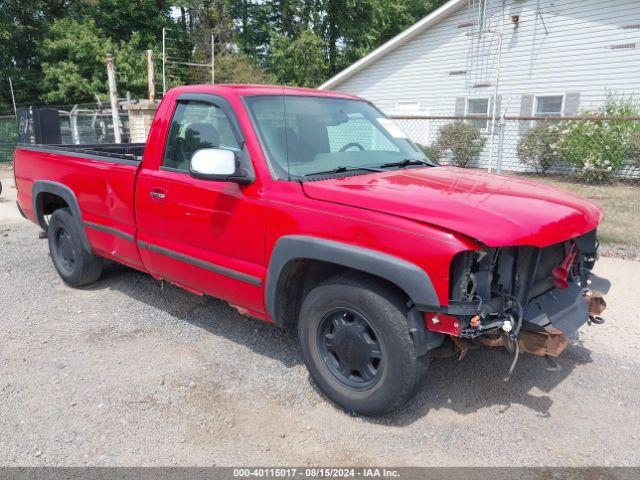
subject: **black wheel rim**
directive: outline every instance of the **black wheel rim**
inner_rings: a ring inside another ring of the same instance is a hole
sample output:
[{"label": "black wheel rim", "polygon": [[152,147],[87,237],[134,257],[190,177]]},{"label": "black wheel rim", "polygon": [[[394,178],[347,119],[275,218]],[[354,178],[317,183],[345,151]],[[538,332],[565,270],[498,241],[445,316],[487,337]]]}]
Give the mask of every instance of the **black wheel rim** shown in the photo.
[{"label": "black wheel rim", "polygon": [[317,341],[318,347],[325,364],[338,381],[348,388],[361,390],[370,388],[379,380],[384,365],[382,348],[378,336],[369,322],[364,316],[350,309],[340,308],[328,312],[321,320],[318,328]]},{"label": "black wheel rim", "polygon": [[69,273],[73,271],[75,264],[75,251],[72,239],[70,234],[64,227],[60,227],[55,234],[55,239],[56,255],[62,269]]}]

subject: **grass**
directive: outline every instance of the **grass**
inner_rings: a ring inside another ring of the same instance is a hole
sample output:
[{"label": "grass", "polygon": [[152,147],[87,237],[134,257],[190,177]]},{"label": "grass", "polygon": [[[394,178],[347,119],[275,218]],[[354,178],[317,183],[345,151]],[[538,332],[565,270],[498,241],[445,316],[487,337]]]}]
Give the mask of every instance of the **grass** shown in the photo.
[{"label": "grass", "polygon": [[604,245],[625,250],[634,255],[640,253],[640,183],[613,183],[594,185],[557,177],[547,177],[539,175],[525,175],[526,178],[568,190],[594,202],[603,208],[605,213],[605,219],[599,230],[599,240]]}]

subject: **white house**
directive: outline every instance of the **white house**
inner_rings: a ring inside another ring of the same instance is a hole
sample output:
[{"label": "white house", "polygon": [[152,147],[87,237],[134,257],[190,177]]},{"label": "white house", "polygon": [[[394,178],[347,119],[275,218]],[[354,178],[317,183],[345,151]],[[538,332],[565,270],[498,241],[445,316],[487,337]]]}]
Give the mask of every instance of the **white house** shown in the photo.
[{"label": "white house", "polygon": [[[608,93],[635,97],[640,101],[640,0],[451,0],[368,55],[327,81],[320,88],[352,93],[370,100],[391,116],[463,117],[471,114],[493,116],[495,97],[496,116],[527,117],[542,115],[572,116],[596,108],[604,102]],[[516,141],[533,123],[529,120],[506,121],[502,162],[505,168],[522,169],[515,154]],[[418,143],[431,144],[445,119],[428,121],[402,120],[402,126]],[[470,120],[490,137],[491,121]],[[490,140],[480,163],[487,163]]]}]

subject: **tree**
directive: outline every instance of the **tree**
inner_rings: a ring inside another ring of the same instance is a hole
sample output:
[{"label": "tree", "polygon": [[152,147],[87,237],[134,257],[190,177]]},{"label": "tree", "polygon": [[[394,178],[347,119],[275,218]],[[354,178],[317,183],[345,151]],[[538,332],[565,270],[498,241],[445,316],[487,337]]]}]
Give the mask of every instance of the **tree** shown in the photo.
[{"label": "tree", "polygon": [[43,83],[46,93],[42,96],[45,101],[65,104],[85,101],[101,94],[105,97],[107,89],[105,62],[107,53],[113,53],[114,45],[110,39],[103,38],[93,20],[82,22],[68,18],[55,20],[49,30],[49,34],[38,50],[38,55],[42,63],[43,77]]},{"label": "tree", "polygon": [[140,43],[147,46],[157,45],[161,38],[162,28],[171,26],[173,22],[171,16],[173,2],[166,0],[138,0],[134,1],[118,0],[68,0],[59,2],[67,4],[67,11],[65,16],[81,21],[92,20],[103,35],[116,43],[127,42],[136,34]]},{"label": "tree", "polygon": [[318,79],[323,78],[326,66],[322,39],[310,30],[305,30],[296,38],[290,41],[285,35],[278,35],[273,38],[270,50],[271,54],[270,68],[276,77],[279,83],[311,87],[317,86]]},{"label": "tree", "polygon": [[322,35],[325,40],[328,54],[328,76],[333,76],[340,70],[346,67],[393,37],[441,4],[446,0],[435,0],[426,2],[422,0],[318,0],[318,7],[325,13],[322,17],[323,21],[321,25]]},{"label": "tree", "polygon": [[271,8],[271,4],[264,2],[257,2],[250,0],[236,0],[230,4],[230,15],[235,20],[236,26],[235,31],[236,35],[235,39],[240,49],[247,55],[260,62],[264,59],[264,55],[271,38],[271,27],[272,25],[270,16]]},{"label": "tree", "polygon": [[[129,92],[133,98],[147,98],[148,88],[146,50],[150,49],[148,44],[145,43],[141,35],[134,33],[128,41],[123,41],[116,45],[113,54],[119,95],[124,96],[126,92]],[[155,80],[157,85],[161,82],[161,69],[155,68]],[[160,50],[151,48],[153,54],[156,59],[160,58]],[[102,69],[105,70],[105,63],[103,62]]]},{"label": "tree", "polygon": [[241,51],[237,53],[223,53],[216,55],[215,61],[216,67],[216,82],[223,83],[237,83],[268,84],[274,82],[274,78],[263,69],[257,66],[253,60]]},{"label": "tree", "polygon": [[7,110],[11,108],[11,100],[7,85],[7,78],[11,77],[13,81],[16,95],[16,99],[19,105],[37,98],[44,91],[40,82],[41,71],[37,54],[37,47],[42,41],[46,34],[45,22],[50,18],[56,18],[62,15],[64,11],[64,2],[51,2],[39,0],[3,0],[0,4],[0,80],[2,84],[0,91],[0,110]]},{"label": "tree", "polygon": [[[162,27],[174,23],[171,17],[171,2],[163,0],[139,0],[135,2],[120,0],[60,0],[56,1],[24,0],[7,0],[0,3],[0,81],[4,82],[10,75],[13,81],[18,105],[54,102],[67,104],[80,99],[94,101],[93,93],[106,92],[105,56],[108,51],[115,54],[117,67],[121,72],[121,81],[132,80],[132,91],[139,90],[141,79],[146,73],[142,57],[145,50],[159,46]],[[5,110],[11,103],[6,87],[0,90],[0,109]]]},{"label": "tree", "polygon": [[[441,4],[443,0],[230,0],[57,0],[5,0],[0,3],[0,81],[4,84],[0,91],[0,110],[11,109],[11,99],[5,82],[12,77],[19,105],[52,102],[68,104],[77,101],[93,101],[94,94],[106,94],[105,54],[115,54],[120,90],[142,95],[145,89],[144,51],[150,48],[158,52],[163,27],[171,28],[171,37],[177,38],[170,53],[176,60],[206,62],[211,56],[210,34],[215,34],[217,53],[221,53],[218,79],[250,78],[241,68],[262,80],[270,77],[256,69],[268,69],[280,82],[316,86],[372,50]],[[185,82],[190,80],[186,70],[176,81]]]},{"label": "tree", "polygon": [[48,38],[44,40],[38,52],[42,65],[43,76],[42,81],[46,91],[43,97],[43,101],[66,105],[75,103],[94,102],[97,97],[105,101],[108,94],[106,67],[106,54],[113,54],[116,70],[119,93],[122,97],[127,90],[137,97],[145,97],[147,89],[146,64],[145,56],[146,46],[138,34],[133,34],[129,40],[118,43],[109,38],[104,37],[93,20],[82,22],[67,18],[54,21],[49,31]]}]

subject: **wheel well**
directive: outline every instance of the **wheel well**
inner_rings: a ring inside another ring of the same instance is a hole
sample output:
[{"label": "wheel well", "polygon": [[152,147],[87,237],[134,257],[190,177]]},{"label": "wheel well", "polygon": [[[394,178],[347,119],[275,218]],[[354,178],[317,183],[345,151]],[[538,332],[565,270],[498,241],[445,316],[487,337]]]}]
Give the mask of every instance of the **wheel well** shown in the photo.
[{"label": "wheel well", "polygon": [[295,328],[302,303],[307,294],[316,286],[328,279],[337,276],[348,276],[352,278],[356,277],[373,281],[384,288],[398,301],[406,305],[410,302],[410,297],[396,285],[384,279],[362,271],[329,262],[312,259],[297,259],[291,261],[284,267],[278,280],[276,292],[276,323],[286,328]]},{"label": "wheel well", "polygon": [[52,214],[55,210],[62,208],[69,208],[68,203],[61,197],[53,193],[47,192],[42,192],[38,194],[36,201],[37,215],[42,227],[46,225],[46,221],[44,220],[44,216]]}]

